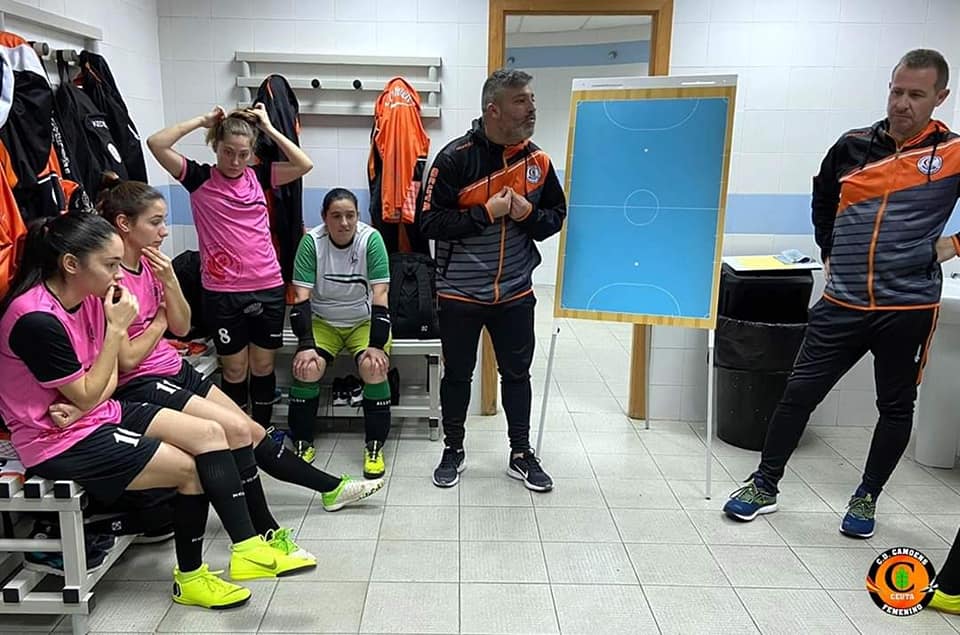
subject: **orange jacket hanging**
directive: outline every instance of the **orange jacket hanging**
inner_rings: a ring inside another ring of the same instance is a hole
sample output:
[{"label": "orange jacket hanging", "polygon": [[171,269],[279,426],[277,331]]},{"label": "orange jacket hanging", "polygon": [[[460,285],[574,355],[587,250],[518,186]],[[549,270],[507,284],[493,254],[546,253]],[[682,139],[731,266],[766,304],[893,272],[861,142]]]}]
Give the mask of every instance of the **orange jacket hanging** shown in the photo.
[{"label": "orange jacket hanging", "polygon": [[403,77],[395,77],[389,81],[376,102],[374,114],[374,126],[371,136],[371,151],[368,163],[368,174],[371,196],[371,218],[375,227],[379,219],[384,223],[414,224],[418,197],[430,141],[422,125],[420,99],[416,90]]}]

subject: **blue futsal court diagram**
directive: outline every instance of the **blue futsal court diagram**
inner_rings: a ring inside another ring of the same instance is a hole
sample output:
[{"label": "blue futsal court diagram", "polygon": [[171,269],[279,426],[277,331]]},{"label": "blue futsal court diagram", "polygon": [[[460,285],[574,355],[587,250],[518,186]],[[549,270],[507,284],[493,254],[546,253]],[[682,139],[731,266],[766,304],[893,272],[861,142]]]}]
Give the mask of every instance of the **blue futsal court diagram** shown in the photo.
[{"label": "blue futsal court diagram", "polygon": [[718,240],[722,237],[722,198],[725,192],[731,98],[727,96],[687,98],[591,99],[575,102],[568,184],[568,215],[558,276],[558,315],[659,324],[701,326],[713,321],[720,253]]}]

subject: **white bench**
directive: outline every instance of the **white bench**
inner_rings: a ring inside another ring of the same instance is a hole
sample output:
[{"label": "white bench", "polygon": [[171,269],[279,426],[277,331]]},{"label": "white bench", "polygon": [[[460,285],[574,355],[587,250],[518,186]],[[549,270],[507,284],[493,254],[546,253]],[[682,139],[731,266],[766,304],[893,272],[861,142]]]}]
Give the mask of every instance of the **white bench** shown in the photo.
[{"label": "white bench", "polygon": [[[12,538],[0,539],[0,579],[4,579],[16,572],[0,590],[0,614],[41,614],[70,615],[73,635],[85,635],[88,630],[88,617],[95,604],[93,589],[95,585],[134,540],[135,536],[117,536],[115,544],[99,567],[90,573],[86,568],[86,554],[82,511],[86,503],[84,490],[72,481],[50,481],[36,476],[23,482],[15,476],[0,477],[0,512],[39,513],[58,513],[61,539],[24,539]],[[31,551],[59,552],[63,553],[64,585],[61,592],[34,591],[38,584],[47,574],[23,568],[22,553]]]},{"label": "white bench", "polygon": [[[427,364],[427,383],[422,392],[416,393],[402,392],[400,405],[391,406],[391,415],[397,417],[424,418],[428,420],[430,439],[435,441],[439,439],[441,412],[439,394],[441,372],[440,365],[442,350],[440,339],[417,340],[409,339],[393,340],[390,354],[391,358],[422,356]],[[214,373],[218,366],[215,354],[211,352],[205,355],[187,358],[205,377]],[[291,329],[285,328],[283,335],[283,346],[280,352],[293,355],[299,342]],[[286,421],[287,414],[287,403],[280,403],[275,408],[274,413],[276,417]],[[334,409],[331,416],[353,416],[350,409]]]}]

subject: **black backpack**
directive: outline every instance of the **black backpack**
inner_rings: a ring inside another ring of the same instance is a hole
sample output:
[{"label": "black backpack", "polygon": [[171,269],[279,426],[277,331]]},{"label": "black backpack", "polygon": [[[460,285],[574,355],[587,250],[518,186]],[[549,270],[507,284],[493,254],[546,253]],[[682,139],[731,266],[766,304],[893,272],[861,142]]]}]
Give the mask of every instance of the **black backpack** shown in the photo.
[{"label": "black backpack", "polygon": [[436,265],[432,258],[426,255],[409,253],[392,253],[390,257],[390,278],[389,299],[392,327],[392,336],[396,339],[434,339],[439,337],[435,273]]}]

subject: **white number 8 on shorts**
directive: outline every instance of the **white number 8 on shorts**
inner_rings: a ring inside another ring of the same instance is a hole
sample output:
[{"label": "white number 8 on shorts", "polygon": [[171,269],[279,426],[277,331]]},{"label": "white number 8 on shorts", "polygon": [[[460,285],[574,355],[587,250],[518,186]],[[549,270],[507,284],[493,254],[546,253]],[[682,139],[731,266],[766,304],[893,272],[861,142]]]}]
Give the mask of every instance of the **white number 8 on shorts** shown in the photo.
[{"label": "white number 8 on shorts", "polygon": [[218,333],[219,339],[222,344],[228,344],[231,342],[231,338],[227,329],[225,328],[219,328]]}]

